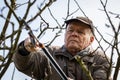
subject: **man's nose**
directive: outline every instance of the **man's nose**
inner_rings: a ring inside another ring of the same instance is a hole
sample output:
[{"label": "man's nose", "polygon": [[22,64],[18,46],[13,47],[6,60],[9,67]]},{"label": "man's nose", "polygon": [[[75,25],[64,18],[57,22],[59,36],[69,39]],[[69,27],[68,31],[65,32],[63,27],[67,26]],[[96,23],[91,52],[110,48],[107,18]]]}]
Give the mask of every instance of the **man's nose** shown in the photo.
[{"label": "man's nose", "polygon": [[78,36],[78,32],[77,31],[73,31],[71,35],[76,36]]}]

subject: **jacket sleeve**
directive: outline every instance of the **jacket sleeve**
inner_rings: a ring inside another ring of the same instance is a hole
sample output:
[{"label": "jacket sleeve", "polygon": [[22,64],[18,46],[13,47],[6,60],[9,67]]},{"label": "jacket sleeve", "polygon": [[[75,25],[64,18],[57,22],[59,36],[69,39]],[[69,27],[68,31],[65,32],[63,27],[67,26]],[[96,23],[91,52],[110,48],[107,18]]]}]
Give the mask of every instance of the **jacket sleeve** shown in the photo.
[{"label": "jacket sleeve", "polygon": [[44,54],[44,53],[41,49],[40,51],[31,53],[26,50],[25,49],[23,44],[22,46],[23,41],[22,44],[21,42],[17,49],[15,54],[13,56],[13,62],[14,62],[17,69],[22,72],[29,76],[34,78],[37,79],[42,79],[46,77],[47,78],[51,72],[51,69],[50,64],[48,60]]},{"label": "jacket sleeve", "polygon": [[[93,76],[94,80],[108,80],[107,78],[108,74],[107,76],[108,73],[109,67],[110,69],[109,58],[105,56],[105,54],[100,51],[100,52],[97,52],[99,53],[95,55],[95,64],[93,66]],[[109,76],[109,80],[112,80],[110,78]],[[100,53],[100,55],[98,54]],[[102,54],[101,55],[101,53],[102,53]]]}]

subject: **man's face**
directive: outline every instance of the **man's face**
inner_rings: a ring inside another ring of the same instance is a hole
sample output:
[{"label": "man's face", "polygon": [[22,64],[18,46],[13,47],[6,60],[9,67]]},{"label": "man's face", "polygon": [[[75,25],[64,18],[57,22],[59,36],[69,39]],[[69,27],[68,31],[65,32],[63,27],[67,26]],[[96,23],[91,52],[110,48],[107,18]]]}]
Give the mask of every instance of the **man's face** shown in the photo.
[{"label": "man's face", "polygon": [[65,35],[65,46],[69,52],[73,54],[74,56],[76,53],[76,52],[80,51],[87,47],[88,46],[93,42],[94,38],[94,36],[92,34],[90,29],[88,25],[81,23],[76,22],[72,22],[67,25],[67,29]]}]

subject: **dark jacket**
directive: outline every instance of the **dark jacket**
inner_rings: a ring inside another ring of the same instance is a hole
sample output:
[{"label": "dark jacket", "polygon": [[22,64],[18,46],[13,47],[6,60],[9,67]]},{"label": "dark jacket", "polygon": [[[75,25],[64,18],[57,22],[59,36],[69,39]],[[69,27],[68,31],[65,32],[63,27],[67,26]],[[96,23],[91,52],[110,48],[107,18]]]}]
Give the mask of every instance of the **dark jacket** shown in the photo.
[{"label": "dark jacket", "polygon": [[[45,53],[41,50],[37,52],[30,53],[28,52],[27,51],[22,44],[24,43],[21,43],[17,50],[17,53],[14,54],[13,60],[18,70],[24,73],[29,76],[34,77],[34,78],[39,80],[47,78],[45,79],[47,80],[62,80],[59,75],[52,66],[44,54]],[[92,50],[91,47],[87,47],[87,48],[77,53],[77,55],[79,55],[81,56],[83,61],[86,65],[88,69],[91,73],[92,76],[94,80],[107,80],[107,72],[109,68],[108,58],[106,58],[105,54],[102,52],[97,50],[95,51]],[[63,70],[67,76],[75,80],[89,80],[84,71],[72,55],[68,52],[64,46],[62,47],[49,47],[48,50],[49,50],[51,54]]]}]

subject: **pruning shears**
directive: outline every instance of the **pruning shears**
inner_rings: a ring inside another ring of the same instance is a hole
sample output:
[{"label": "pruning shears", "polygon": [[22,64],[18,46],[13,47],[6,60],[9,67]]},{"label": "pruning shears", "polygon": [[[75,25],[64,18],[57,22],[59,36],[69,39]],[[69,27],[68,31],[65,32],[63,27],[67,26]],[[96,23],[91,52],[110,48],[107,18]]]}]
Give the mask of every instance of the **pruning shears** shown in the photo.
[{"label": "pruning shears", "polygon": [[34,35],[30,27],[24,19],[19,18],[21,22],[22,20],[25,26],[26,30],[29,30],[28,34],[29,34],[32,45],[35,46],[37,41],[39,43],[39,47],[42,48],[42,49],[44,52],[46,56],[49,60],[52,65],[59,74],[63,80],[68,80],[67,76],[66,75],[56,61],[50,53],[43,44],[39,42],[39,41]]}]

